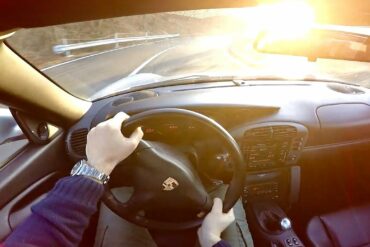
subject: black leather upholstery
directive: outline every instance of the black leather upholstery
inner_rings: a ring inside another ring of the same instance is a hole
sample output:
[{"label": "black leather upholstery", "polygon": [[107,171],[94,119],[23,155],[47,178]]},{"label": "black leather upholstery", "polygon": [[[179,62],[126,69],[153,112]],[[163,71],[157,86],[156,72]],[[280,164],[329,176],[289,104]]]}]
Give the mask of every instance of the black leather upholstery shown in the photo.
[{"label": "black leather upholstery", "polygon": [[370,247],[370,203],[365,205],[350,208],[324,215],[312,218],[308,225],[307,232],[309,240],[313,246],[322,247]]}]

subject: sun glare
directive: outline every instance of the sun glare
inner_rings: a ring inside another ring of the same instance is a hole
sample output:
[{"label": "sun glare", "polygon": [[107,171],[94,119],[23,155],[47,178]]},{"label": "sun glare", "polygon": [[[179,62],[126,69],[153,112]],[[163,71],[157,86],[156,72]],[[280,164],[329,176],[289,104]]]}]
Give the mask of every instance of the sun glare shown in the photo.
[{"label": "sun glare", "polygon": [[264,4],[258,7],[258,19],[256,24],[260,30],[265,32],[274,37],[282,39],[293,39],[300,38],[308,33],[312,27],[315,21],[315,14],[313,9],[306,1],[300,0],[286,0],[278,3],[270,4]]},{"label": "sun glare", "polygon": [[287,53],[282,52],[270,53],[255,52],[271,47],[278,51],[281,50],[283,51],[291,49],[302,49],[300,41],[310,39],[310,32],[315,26],[315,10],[304,0],[284,0],[267,3],[266,1],[262,0],[261,4],[253,8],[239,9],[235,14],[239,17],[243,17],[244,11],[244,18],[247,24],[246,36],[244,44],[241,49],[245,53],[244,59],[248,59],[249,63],[254,64],[256,68],[264,68],[264,72],[267,71],[272,74],[282,74],[288,78],[299,78],[311,73],[313,69],[313,65],[307,62],[307,58],[298,56],[282,55]]}]

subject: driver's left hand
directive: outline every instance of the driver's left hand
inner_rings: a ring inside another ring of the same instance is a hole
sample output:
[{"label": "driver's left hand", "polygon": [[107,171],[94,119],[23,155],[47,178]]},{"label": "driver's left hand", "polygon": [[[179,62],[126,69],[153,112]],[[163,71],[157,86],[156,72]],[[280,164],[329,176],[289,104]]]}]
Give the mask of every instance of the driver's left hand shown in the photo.
[{"label": "driver's left hand", "polygon": [[130,117],[123,112],[119,112],[112,118],[99,124],[90,130],[87,137],[86,153],[89,164],[105,174],[110,175],[116,165],[126,158],[135,150],[143,136],[143,133],[140,127],[135,130],[128,138],[122,135],[121,129],[122,123]]}]

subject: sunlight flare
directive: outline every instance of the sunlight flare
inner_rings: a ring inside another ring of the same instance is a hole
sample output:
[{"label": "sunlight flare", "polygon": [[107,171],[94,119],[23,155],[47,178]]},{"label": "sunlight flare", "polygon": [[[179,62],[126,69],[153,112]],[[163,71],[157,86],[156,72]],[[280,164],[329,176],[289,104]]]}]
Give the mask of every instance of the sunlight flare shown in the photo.
[{"label": "sunlight flare", "polygon": [[313,9],[307,2],[298,0],[289,0],[273,4],[266,4],[259,6],[259,12],[260,14],[256,24],[259,25],[260,30],[265,32],[272,36],[282,39],[293,39],[300,38],[306,35],[310,30],[314,24],[315,20],[315,14]]}]

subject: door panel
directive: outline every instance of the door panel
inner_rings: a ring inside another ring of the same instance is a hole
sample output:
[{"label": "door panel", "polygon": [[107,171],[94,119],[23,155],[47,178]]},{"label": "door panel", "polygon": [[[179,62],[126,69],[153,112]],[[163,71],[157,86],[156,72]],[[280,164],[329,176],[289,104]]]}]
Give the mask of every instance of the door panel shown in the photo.
[{"label": "door panel", "polygon": [[29,142],[25,135],[23,133],[12,115],[10,110],[5,106],[0,104],[0,168],[5,164],[28,144]]},{"label": "door panel", "polygon": [[10,233],[18,225],[25,220],[25,218],[29,216],[31,212],[31,206],[39,201],[46,196],[48,190],[55,182],[58,176],[58,172],[54,172],[44,177],[33,184],[9,202],[6,206],[1,209],[0,214],[0,239],[2,239]]},{"label": "door panel", "polygon": [[53,186],[57,179],[67,174],[73,164],[68,158],[65,152],[64,139],[63,133],[61,133],[48,143],[44,145],[30,144],[19,154],[4,166],[0,171],[0,241],[6,237],[14,227],[24,220],[30,213],[30,207],[44,196]]}]

